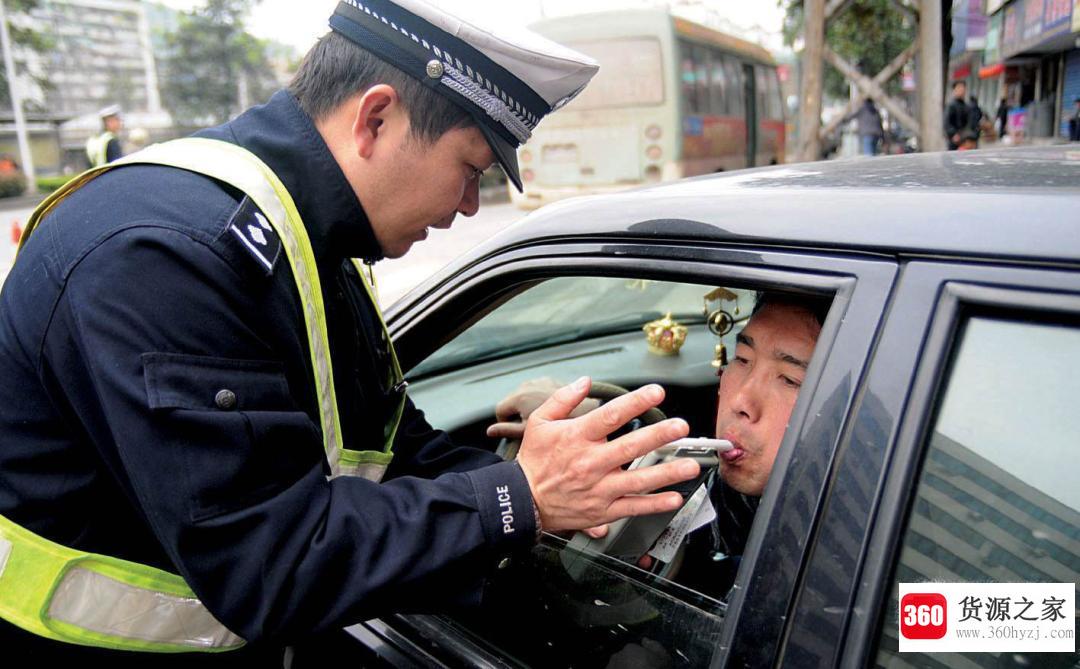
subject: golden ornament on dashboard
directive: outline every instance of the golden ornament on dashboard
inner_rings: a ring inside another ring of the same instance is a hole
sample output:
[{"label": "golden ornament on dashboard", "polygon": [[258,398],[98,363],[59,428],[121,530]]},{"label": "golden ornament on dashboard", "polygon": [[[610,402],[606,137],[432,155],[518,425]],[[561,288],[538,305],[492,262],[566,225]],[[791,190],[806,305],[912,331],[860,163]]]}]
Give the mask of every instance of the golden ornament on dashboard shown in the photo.
[{"label": "golden ornament on dashboard", "polygon": [[685,342],[687,334],[687,328],[674,320],[669,311],[664,318],[646,324],[643,328],[647,338],[649,352],[658,355],[676,355]]}]

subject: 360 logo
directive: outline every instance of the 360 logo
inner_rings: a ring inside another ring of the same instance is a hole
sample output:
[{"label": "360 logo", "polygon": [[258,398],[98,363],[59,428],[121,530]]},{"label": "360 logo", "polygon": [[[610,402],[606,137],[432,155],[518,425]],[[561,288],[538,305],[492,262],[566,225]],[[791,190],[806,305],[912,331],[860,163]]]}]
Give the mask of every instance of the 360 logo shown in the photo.
[{"label": "360 logo", "polygon": [[940,639],[945,636],[947,627],[947,600],[942,594],[934,593],[910,593],[903,596],[900,605],[900,629],[903,636],[908,639]]}]

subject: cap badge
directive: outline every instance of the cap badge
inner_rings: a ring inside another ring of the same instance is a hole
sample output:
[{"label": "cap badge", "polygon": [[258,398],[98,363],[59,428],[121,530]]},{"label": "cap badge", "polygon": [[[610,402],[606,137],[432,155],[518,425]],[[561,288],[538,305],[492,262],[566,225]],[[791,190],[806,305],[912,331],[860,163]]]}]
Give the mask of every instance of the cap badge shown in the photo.
[{"label": "cap badge", "polygon": [[433,58],[426,65],[426,72],[429,77],[433,79],[440,79],[443,75],[445,70],[442,62]]}]

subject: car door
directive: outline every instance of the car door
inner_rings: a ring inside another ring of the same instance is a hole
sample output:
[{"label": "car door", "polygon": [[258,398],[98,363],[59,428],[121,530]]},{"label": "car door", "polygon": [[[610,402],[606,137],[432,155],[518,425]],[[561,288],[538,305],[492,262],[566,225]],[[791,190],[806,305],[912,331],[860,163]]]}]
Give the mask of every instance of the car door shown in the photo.
[{"label": "car door", "polygon": [[804,666],[959,667],[1072,667],[1079,659],[1075,653],[899,653],[897,599],[899,582],[1080,583],[1080,500],[1077,496],[1076,446],[1080,441],[1079,385],[1073,372],[1080,359],[1080,275],[1073,271],[920,261],[905,266],[851,423],[843,437],[809,561],[799,586],[781,659]]},{"label": "car door", "polygon": [[[352,633],[367,649],[394,664],[441,664],[447,666],[606,666],[659,652],[675,666],[756,665],[759,658],[775,656],[838,440],[843,431],[895,276],[895,263],[888,257],[623,238],[607,240],[552,240],[484,253],[439,275],[388,312],[389,326],[404,369],[414,377],[414,398],[423,410],[425,388],[439,387],[428,399],[453,409],[444,415],[469,435],[466,425],[488,420],[508,381],[570,365],[584,375],[605,359],[630,383],[669,378],[674,385],[684,381],[715,403],[715,375],[709,364],[714,346],[703,322],[691,324],[686,352],[667,360],[645,355],[640,321],[627,330],[584,342],[556,339],[559,348],[529,347],[500,358],[484,353],[470,362],[470,351],[490,351],[486,338],[501,336],[493,329],[474,335],[477,328],[507,310],[531,314],[542,312],[543,300],[533,299],[521,309],[521,297],[549,287],[581,286],[579,293],[624,284],[627,291],[661,288],[682,296],[688,286],[699,286],[701,298],[719,285],[738,291],[769,289],[831,297],[832,303],[770,482],[762,499],[732,597],[726,602],[601,555],[588,558],[588,578],[567,577],[565,539],[547,536],[531,554],[501,566],[485,591],[485,603],[477,610],[452,614],[392,616],[351,628]],[[553,320],[571,310],[551,308]],[[635,358],[618,358],[640,346]],[[708,421],[695,429],[709,430]]]}]

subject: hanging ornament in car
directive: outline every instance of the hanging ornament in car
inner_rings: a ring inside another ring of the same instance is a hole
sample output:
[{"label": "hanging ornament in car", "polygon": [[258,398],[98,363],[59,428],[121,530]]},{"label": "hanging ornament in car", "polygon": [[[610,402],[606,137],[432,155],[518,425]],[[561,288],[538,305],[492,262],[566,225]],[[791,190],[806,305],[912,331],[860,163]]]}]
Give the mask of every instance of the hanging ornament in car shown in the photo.
[{"label": "hanging ornament in car", "polygon": [[672,318],[672,313],[668,312],[664,318],[646,324],[643,329],[646,334],[649,352],[658,355],[668,356],[677,354],[685,342],[688,330]]},{"label": "hanging ornament in car", "polygon": [[735,320],[728,312],[722,309],[717,309],[708,314],[707,323],[710,332],[719,337],[722,337],[728,334],[734,326]]},{"label": "hanging ornament in car", "polygon": [[729,362],[726,347],[721,338],[730,333],[736,322],[735,318],[727,311],[720,307],[711,310],[708,303],[718,301],[722,304],[725,301],[735,302],[735,315],[739,314],[738,295],[729,289],[718,287],[704,296],[704,307],[703,312],[706,318],[706,324],[710,332],[720,340],[714,347],[714,357],[709,365],[718,370],[718,376]]}]

